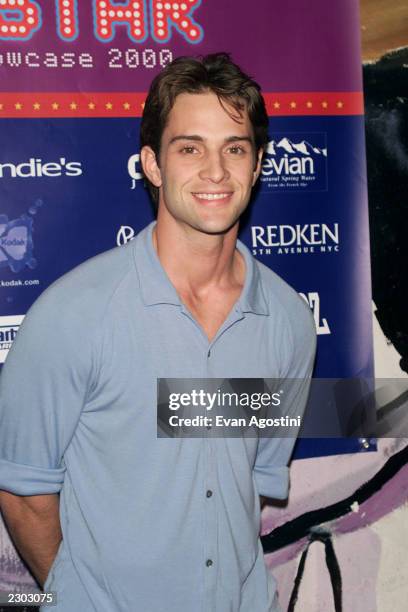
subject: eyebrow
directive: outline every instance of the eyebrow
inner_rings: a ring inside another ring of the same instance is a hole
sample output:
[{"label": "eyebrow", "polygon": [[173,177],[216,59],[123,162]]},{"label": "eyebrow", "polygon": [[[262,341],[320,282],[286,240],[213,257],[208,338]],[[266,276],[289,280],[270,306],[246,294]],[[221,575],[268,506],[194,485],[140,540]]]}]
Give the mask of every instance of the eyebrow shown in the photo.
[{"label": "eyebrow", "polygon": [[[175,136],[171,139],[169,144],[173,144],[174,142],[187,140],[191,141],[200,142],[204,142],[204,138],[200,136],[195,134],[189,135],[182,134]],[[230,143],[243,141],[248,142],[252,145],[254,143],[253,139],[249,136],[233,136],[235,135],[227,137],[224,141],[226,144]]]}]

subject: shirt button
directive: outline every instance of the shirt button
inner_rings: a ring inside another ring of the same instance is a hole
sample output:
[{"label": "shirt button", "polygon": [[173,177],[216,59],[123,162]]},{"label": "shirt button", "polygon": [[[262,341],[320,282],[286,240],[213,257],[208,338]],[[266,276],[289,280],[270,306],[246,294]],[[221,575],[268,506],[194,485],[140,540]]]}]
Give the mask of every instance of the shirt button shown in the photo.
[{"label": "shirt button", "polygon": [[209,349],[207,354],[207,358],[210,358],[211,354],[211,349]]},{"label": "shirt button", "polygon": [[206,566],[209,567],[211,567],[213,565],[213,561],[210,559],[209,558],[206,562]]},{"label": "shirt button", "polygon": [[208,498],[212,497],[213,493],[211,490],[207,490],[206,495],[207,499]]}]

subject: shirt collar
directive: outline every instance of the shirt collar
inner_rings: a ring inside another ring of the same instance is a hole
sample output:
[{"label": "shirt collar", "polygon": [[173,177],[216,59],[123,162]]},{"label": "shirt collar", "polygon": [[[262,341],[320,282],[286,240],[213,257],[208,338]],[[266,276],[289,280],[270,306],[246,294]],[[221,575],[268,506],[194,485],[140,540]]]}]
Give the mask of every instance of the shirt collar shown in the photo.
[{"label": "shirt collar", "polygon": [[[164,304],[183,306],[182,302],[161,264],[153,245],[152,236],[156,221],[153,221],[137,235],[133,242],[136,268],[139,277],[140,287],[143,302],[148,306]],[[262,285],[259,268],[248,249],[241,241],[237,240],[237,247],[244,258],[246,266],[246,274],[244,286],[236,306],[242,313],[249,312],[268,316],[269,312]]]},{"label": "shirt collar", "polygon": [[237,240],[237,247],[244,258],[246,266],[246,275],[243,289],[238,302],[238,307],[244,312],[251,312],[255,314],[265,315],[269,315],[269,310],[263,287],[259,266],[247,247],[239,240]]}]

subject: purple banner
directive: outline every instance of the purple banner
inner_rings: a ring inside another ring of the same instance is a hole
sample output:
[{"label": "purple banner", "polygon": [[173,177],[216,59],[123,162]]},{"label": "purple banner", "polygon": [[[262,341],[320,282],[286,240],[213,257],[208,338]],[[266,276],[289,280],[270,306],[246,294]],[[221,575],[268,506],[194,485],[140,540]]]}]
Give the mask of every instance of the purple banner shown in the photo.
[{"label": "purple banner", "polygon": [[184,2],[163,2],[159,0],[118,2],[98,0],[24,0],[21,5],[12,0],[5,0],[0,7],[0,91],[74,92],[79,91],[145,91],[154,75],[173,57],[219,51],[232,51],[234,60],[259,81],[265,91],[361,91],[358,1],[352,0],[337,2],[299,0],[285,4],[277,0],[192,0]]}]

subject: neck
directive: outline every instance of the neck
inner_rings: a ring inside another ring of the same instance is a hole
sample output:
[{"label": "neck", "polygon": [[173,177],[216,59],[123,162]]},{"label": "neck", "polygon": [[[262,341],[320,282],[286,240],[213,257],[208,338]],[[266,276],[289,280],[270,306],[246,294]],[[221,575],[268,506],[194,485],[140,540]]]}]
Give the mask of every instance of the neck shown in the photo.
[{"label": "neck", "polygon": [[224,234],[205,234],[175,221],[170,223],[163,223],[159,213],[153,236],[153,243],[161,263],[170,280],[180,294],[189,293],[199,298],[204,297],[215,287],[226,288],[237,285],[243,285],[245,273],[245,265],[242,257],[236,249],[236,244],[238,229],[238,222]]}]

